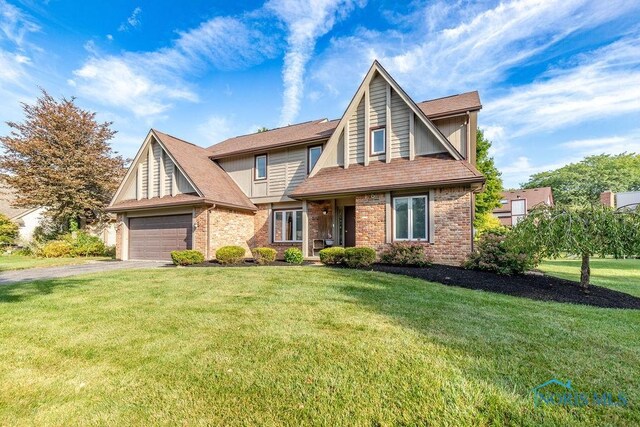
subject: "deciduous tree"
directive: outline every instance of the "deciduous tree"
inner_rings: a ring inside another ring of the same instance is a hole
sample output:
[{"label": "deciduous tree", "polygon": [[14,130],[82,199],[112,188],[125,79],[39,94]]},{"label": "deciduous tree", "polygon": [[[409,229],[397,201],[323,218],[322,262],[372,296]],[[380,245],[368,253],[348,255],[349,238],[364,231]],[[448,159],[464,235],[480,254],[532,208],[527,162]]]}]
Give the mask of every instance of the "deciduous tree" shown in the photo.
[{"label": "deciduous tree", "polygon": [[124,172],[125,160],[113,152],[109,142],[116,132],[110,128],[111,122],[97,123],[94,112],[83,110],[76,105],[74,98],[57,100],[44,91],[33,105],[23,103],[24,122],[7,122],[11,130],[9,135],[0,137],[0,145],[4,152],[0,157],[0,178],[16,190],[15,207],[45,207],[50,218],[59,228],[67,228],[71,219],[102,219],[105,214],[104,209],[115,191]]}]

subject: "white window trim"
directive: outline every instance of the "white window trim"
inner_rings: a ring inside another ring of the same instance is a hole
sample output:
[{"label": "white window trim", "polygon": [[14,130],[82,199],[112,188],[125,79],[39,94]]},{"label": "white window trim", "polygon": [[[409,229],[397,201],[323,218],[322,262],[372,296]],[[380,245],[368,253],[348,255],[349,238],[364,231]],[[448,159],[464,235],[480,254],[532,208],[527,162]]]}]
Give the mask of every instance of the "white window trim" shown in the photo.
[{"label": "white window trim", "polygon": [[[312,150],[317,149],[321,150],[320,151],[320,156],[322,155],[323,150],[323,146],[321,145],[314,145],[316,146],[312,146],[308,147],[307,152],[307,173],[309,174],[315,165],[311,165],[311,154]],[[318,157],[318,161],[319,159],[320,157]],[[317,165],[317,160],[316,163]]]},{"label": "white window trim", "polygon": [[303,210],[299,208],[294,209],[281,209],[273,210],[272,215],[273,227],[272,234],[272,243],[299,243],[303,241],[302,239],[298,240],[295,239],[291,240],[276,240],[276,227],[277,223],[275,218],[277,213],[282,213],[281,236],[286,236],[286,223],[285,219],[287,213],[292,213],[293,223],[292,225],[293,229],[293,236],[295,237],[297,226],[297,217],[296,212],[303,212]]},{"label": "white window trim", "polygon": [[[261,155],[256,155],[254,158],[254,180],[257,181],[262,181],[267,179],[268,174],[267,170],[268,166],[268,161],[267,156],[268,155],[265,154]],[[258,177],[258,167],[257,169],[258,159],[262,157],[265,159],[265,175],[262,177]]]},{"label": "white window trim", "polygon": [[[412,196],[406,196],[394,197],[392,206],[393,214],[393,222],[392,226],[393,230],[393,241],[420,241],[429,242],[429,195],[414,195]],[[413,238],[413,208],[412,199],[423,198],[425,199],[425,238]],[[408,199],[408,238],[396,238],[396,201],[402,199]]]},{"label": "white window trim", "polygon": [[[381,128],[371,129],[370,134],[370,154],[373,155],[378,155],[385,154],[386,152],[386,129],[387,128],[383,127]],[[374,146],[375,146],[374,141],[374,135],[376,132],[380,132],[381,130],[383,134],[383,149],[380,151],[375,151]]]}]

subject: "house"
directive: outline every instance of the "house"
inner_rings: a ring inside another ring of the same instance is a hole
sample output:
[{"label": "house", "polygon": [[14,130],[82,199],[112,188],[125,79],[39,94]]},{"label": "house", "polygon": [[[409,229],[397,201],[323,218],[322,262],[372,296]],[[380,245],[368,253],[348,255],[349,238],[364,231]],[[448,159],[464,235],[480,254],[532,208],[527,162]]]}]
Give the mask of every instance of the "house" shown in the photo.
[{"label": "house", "polygon": [[17,208],[12,205],[15,198],[15,193],[13,189],[4,185],[0,185],[0,214],[3,214],[19,226],[19,235],[17,241],[18,244],[25,244],[31,241],[35,228],[39,225],[44,213],[44,208]]},{"label": "house", "polygon": [[212,259],[217,248],[226,245],[239,245],[248,249],[265,246],[275,248],[281,258],[286,248],[299,247],[306,258],[316,257],[320,249],[331,245],[372,247],[379,250],[394,241],[415,241],[425,245],[436,262],[459,264],[472,249],[474,194],[482,189],[485,179],[475,166],[475,139],[480,99],[476,91],[416,104],[378,62],[374,61],[342,117],[336,120],[315,120],[258,133],[231,138],[205,149],[154,129],[149,132],[112,201],[108,210],[117,214],[117,257],[121,259],[169,259],[171,250],[191,248],[199,250]]},{"label": "house", "polygon": [[622,209],[634,209],[640,205],[640,191],[623,192],[615,193],[611,191],[606,191],[600,194],[600,200],[603,205],[615,208]]},{"label": "house", "polygon": [[511,190],[504,191],[500,200],[501,206],[493,210],[493,215],[497,217],[503,226],[514,226],[530,212],[535,207],[541,204],[545,204],[552,207],[554,204],[553,196],[551,187],[544,187],[542,188]]}]

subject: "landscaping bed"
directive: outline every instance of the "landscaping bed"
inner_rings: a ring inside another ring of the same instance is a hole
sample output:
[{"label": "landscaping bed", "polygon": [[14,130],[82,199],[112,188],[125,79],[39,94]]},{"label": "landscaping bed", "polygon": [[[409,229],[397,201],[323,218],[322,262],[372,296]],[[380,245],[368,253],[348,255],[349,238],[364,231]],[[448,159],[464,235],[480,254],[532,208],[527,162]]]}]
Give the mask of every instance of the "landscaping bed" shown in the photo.
[{"label": "landscaping bed", "polygon": [[[239,264],[221,264],[215,260],[207,261],[200,263],[187,266],[188,267],[253,267],[258,267],[263,266],[256,262],[252,259],[248,259],[243,262]],[[301,264],[294,264],[279,260],[276,260],[265,265],[268,266],[272,266],[285,267],[290,266],[311,265],[316,263],[306,261]]]},{"label": "landscaping bed", "polygon": [[578,282],[541,274],[512,275],[514,276],[500,275],[490,272],[474,270],[442,265],[434,265],[428,268],[422,268],[375,264],[372,268],[376,271],[404,275],[442,284],[476,290],[494,292],[536,300],[578,304],[607,308],[640,309],[640,298],[625,293],[602,287],[591,285],[588,293],[584,293]]}]

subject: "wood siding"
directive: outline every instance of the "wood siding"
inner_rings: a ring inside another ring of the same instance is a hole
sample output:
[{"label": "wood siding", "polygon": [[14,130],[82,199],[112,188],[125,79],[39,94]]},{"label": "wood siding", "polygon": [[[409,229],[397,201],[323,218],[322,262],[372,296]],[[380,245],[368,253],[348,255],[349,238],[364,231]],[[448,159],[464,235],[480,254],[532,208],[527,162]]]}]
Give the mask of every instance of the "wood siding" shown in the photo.
[{"label": "wood siding", "polygon": [[409,146],[410,116],[412,112],[399,95],[393,90],[391,90],[391,131],[390,135],[391,151],[391,158],[398,158],[403,157],[408,158],[410,153]]},{"label": "wood siding", "polygon": [[433,122],[444,135],[461,154],[466,158],[467,156],[467,134],[466,115],[454,117],[438,120],[434,120]]},{"label": "wood siding", "polygon": [[387,83],[381,76],[377,76],[372,81],[370,85],[370,127],[386,126],[386,93]]},{"label": "wood siding", "polygon": [[415,143],[416,147],[415,152],[416,155],[424,155],[445,152],[446,150],[433,134],[423,123],[416,119],[415,124]]},{"label": "wood siding", "polygon": [[364,97],[358,106],[356,111],[349,120],[348,123],[349,128],[348,130],[349,142],[348,140],[349,147],[348,151],[349,155],[349,164],[355,164],[357,163],[364,164],[364,142],[365,122],[364,118],[365,108]]}]

